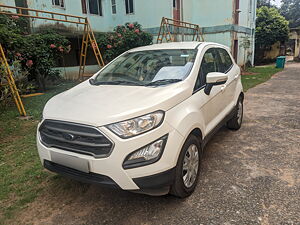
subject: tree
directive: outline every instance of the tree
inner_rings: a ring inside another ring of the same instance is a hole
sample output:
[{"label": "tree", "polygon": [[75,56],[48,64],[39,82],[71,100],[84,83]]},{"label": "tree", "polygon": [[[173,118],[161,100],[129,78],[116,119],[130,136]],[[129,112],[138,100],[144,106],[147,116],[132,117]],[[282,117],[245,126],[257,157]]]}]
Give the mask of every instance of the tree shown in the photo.
[{"label": "tree", "polygon": [[295,28],[300,27],[300,0],[282,0],[282,5],[280,10],[282,15],[289,21],[289,25],[291,28]]},{"label": "tree", "polygon": [[272,46],[274,44],[279,41],[279,42],[283,42],[287,40],[288,39],[289,31],[288,22],[284,17],[280,15],[279,11],[275,8],[269,8],[265,6],[263,6],[257,10],[256,29],[256,47],[261,49],[265,49]]},{"label": "tree", "polygon": [[263,62],[266,50],[270,49],[272,45],[278,42],[285,42],[288,38],[289,32],[288,21],[284,17],[280,15],[279,11],[275,8],[270,8],[263,6],[257,9],[256,29],[255,42],[255,64]]}]

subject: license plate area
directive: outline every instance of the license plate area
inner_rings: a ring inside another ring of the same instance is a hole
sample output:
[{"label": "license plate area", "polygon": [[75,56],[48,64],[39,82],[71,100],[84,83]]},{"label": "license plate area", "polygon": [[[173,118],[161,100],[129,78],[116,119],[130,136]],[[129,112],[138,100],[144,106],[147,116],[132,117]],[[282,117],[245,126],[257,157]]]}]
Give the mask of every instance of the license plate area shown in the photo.
[{"label": "license plate area", "polygon": [[84,159],[74,156],[72,156],[55,152],[50,152],[51,160],[53,162],[67,167],[81,171],[87,173],[89,173],[89,164],[88,160]]}]

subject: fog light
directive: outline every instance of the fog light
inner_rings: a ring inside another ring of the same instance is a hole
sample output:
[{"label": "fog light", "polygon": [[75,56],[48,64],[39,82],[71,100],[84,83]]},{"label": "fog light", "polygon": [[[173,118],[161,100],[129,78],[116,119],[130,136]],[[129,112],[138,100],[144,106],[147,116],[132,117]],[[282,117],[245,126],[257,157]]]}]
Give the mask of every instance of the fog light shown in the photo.
[{"label": "fog light", "polygon": [[166,135],[153,142],[148,145],[141,148],[128,155],[124,161],[123,166],[124,169],[126,169],[138,167],[148,165],[157,162],[160,158],[163,152],[167,139],[168,135]]}]

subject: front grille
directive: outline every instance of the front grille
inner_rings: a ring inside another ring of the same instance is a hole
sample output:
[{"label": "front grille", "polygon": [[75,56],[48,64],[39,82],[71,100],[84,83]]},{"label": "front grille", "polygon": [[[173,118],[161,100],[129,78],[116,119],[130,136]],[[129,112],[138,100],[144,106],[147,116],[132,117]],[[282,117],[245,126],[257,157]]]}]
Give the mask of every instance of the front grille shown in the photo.
[{"label": "front grille", "polygon": [[53,147],[65,150],[93,156],[97,158],[104,157],[109,155],[113,147],[113,143],[106,137],[95,127],[79,124],[61,121],[51,120],[45,120],[41,125],[39,129],[41,141],[45,146],[49,147]]}]

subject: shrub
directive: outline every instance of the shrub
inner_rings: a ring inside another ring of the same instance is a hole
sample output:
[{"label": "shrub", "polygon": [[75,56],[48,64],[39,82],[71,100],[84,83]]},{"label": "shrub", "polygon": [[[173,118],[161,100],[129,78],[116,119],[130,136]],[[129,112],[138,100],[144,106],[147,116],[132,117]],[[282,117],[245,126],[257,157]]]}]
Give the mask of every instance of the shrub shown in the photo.
[{"label": "shrub", "polygon": [[67,39],[60,35],[51,31],[44,31],[43,33],[35,34],[28,36],[26,47],[23,52],[25,53],[21,56],[23,65],[29,72],[32,77],[30,78],[36,80],[37,83],[40,90],[43,91],[46,89],[46,80],[55,78],[58,74],[51,69],[55,66],[55,61],[58,57],[62,57],[62,54],[68,54],[71,48]]},{"label": "shrub", "polygon": [[114,32],[97,35],[97,41],[100,49],[103,54],[104,59],[106,63],[110,61],[119,55],[128,50],[136,47],[143,46],[151,44],[153,39],[152,35],[142,30],[142,26],[136,22],[134,23],[127,23],[124,25],[120,25],[114,28]]},{"label": "shrub", "polygon": [[[35,81],[40,91],[44,91],[46,88],[46,83],[47,79],[51,79],[51,76],[57,76],[57,74],[50,69],[55,66],[56,59],[64,54],[67,54],[70,50],[69,41],[64,36],[49,30],[34,34],[28,34],[26,28],[27,24],[25,19],[21,17],[0,15],[0,41],[6,51],[6,54],[9,64],[12,65],[14,61],[19,61],[23,71],[28,71],[28,81]],[[22,85],[24,88],[25,84]],[[31,88],[32,84],[30,84]]]}]

